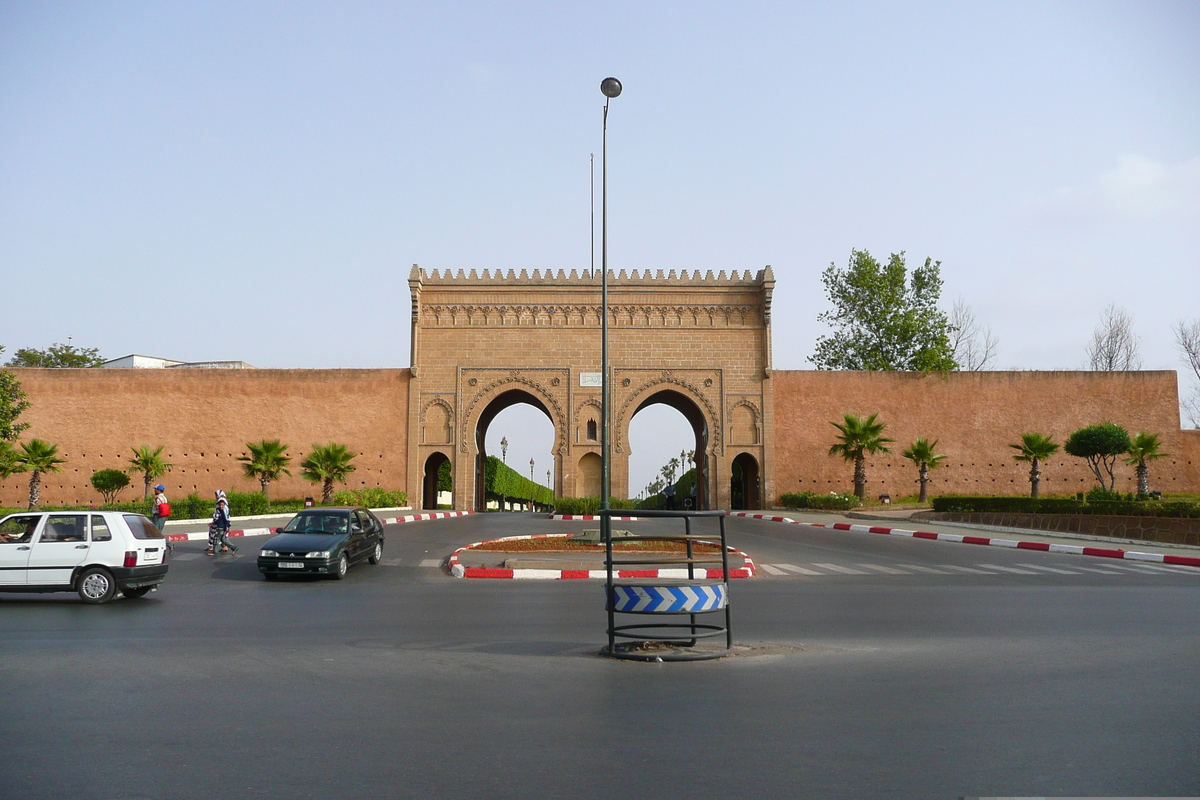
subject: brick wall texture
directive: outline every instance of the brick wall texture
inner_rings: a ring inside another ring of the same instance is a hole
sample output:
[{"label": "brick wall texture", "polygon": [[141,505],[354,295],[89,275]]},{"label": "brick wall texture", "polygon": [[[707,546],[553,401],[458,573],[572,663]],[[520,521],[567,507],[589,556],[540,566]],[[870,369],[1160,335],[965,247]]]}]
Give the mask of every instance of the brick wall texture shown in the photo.
[{"label": "brick wall texture", "polygon": [[[127,469],[132,446],[165,444],[164,457],[175,466],[162,480],[170,499],[197,492],[206,497],[216,490],[259,491],[259,482],[242,477],[237,457],[245,453],[245,442],[278,438],[290,446],[294,474],[271,484],[273,497],[319,496],[320,486],[299,479],[298,464],[314,443],[341,442],[358,454],[348,487],[403,488],[406,482],[408,370],[52,369],[13,369],[33,405],[20,419],[32,425],[22,438],[39,438],[59,444],[63,472],[43,477],[43,502],[98,503],[100,498],[88,481],[96,469]],[[28,500],[28,475],[17,474],[0,483],[0,506],[23,506]],[[134,500],[142,495],[142,477],[132,475],[131,487],[122,492],[120,500]]]},{"label": "brick wall texture", "polygon": [[[871,456],[867,462],[868,492],[873,497],[885,492],[895,497],[917,494],[916,469],[899,454],[917,437],[939,440],[938,450],[949,457],[932,474],[931,494],[1028,495],[1028,465],[1013,459],[1015,452],[1008,446],[1029,430],[1048,434],[1062,444],[1070,433],[1086,425],[1112,421],[1134,432],[1141,430],[1159,434],[1169,457],[1151,462],[1151,488],[1171,492],[1200,490],[1200,431],[1180,431],[1175,371],[1108,373],[1086,372],[964,372],[928,374],[869,372],[775,371],[775,475],[777,491],[853,491],[853,465],[826,454],[838,431],[829,423],[848,413],[863,416],[875,413],[888,425],[885,435],[895,439],[891,454]],[[1042,465],[1042,496],[1089,490],[1096,482],[1083,461],[1060,453]],[[1116,489],[1123,492],[1136,491],[1134,467],[1118,464]]]}]

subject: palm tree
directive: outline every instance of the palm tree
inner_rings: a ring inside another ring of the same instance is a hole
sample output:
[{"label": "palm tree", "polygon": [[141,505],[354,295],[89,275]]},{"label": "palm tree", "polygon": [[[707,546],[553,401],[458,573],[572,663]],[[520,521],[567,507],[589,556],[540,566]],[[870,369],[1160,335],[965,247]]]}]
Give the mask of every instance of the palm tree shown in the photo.
[{"label": "palm tree", "polygon": [[59,464],[66,463],[65,460],[57,457],[58,445],[49,443],[39,439],[33,439],[26,443],[21,443],[21,452],[16,455],[16,460],[20,466],[19,472],[31,471],[31,475],[29,483],[29,509],[34,510],[41,504],[41,477],[43,473],[56,473],[61,472]]},{"label": "palm tree", "polygon": [[1124,459],[1125,463],[1136,466],[1137,486],[1138,495],[1148,495],[1148,461],[1164,457],[1168,454],[1159,451],[1161,445],[1158,435],[1151,434],[1144,432],[1138,432],[1133,438],[1128,453],[1128,457]]},{"label": "palm tree", "polygon": [[1050,457],[1060,449],[1060,445],[1052,441],[1053,437],[1033,432],[1027,432],[1022,435],[1022,440],[1020,444],[1009,444],[1011,448],[1019,451],[1019,455],[1015,456],[1015,460],[1030,463],[1031,498],[1037,499],[1039,495],[1040,471],[1040,461]]},{"label": "palm tree", "polygon": [[322,503],[327,504],[332,502],[334,481],[344,483],[347,476],[357,468],[350,463],[355,456],[349,452],[345,445],[330,443],[323,446],[314,444],[312,451],[301,463],[302,479],[322,483]]},{"label": "palm tree", "polygon": [[137,448],[132,448],[134,456],[128,460],[134,469],[142,473],[144,484],[144,500],[149,498],[149,492],[152,481],[160,477],[168,471],[173,465],[165,461],[161,455],[166,445],[153,448],[147,444]]},{"label": "palm tree", "polygon": [[877,413],[864,420],[846,413],[843,423],[831,422],[840,432],[839,441],[830,448],[829,455],[841,455],[845,461],[854,461],[854,494],[861,500],[865,499],[865,487],[866,483],[865,460],[866,455],[880,452],[887,453],[891,452],[885,445],[895,440],[881,436],[887,424],[876,421]]},{"label": "palm tree", "polygon": [[923,503],[927,502],[927,484],[929,480],[929,470],[937,468],[946,456],[935,452],[938,440],[931,443],[922,438],[917,438],[907,450],[903,451],[902,456],[910,460],[918,467],[920,487],[919,502]]},{"label": "palm tree", "polygon": [[249,442],[246,446],[250,452],[250,456],[242,456],[237,459],[243,463],[243,473],[245,477],[259,480],[264,497],[268,497],[268,488],[271,482],[278,479],[281,474],[291,476],[290,471],[286,468],[292,459],[286,455],[287,445],[281,444],[280,440],[264,440],[257,442]]}]

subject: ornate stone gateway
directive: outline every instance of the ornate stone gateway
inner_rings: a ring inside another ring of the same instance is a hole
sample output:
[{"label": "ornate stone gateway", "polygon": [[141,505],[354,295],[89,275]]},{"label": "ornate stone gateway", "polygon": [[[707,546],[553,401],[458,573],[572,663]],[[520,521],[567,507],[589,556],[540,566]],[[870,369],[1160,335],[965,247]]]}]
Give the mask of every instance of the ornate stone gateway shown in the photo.
[{"label": "ornate stone gateway", "polygon": [[[517,403],[530,403],[548,416],[554,427],[554,480],[558,496],[598,496],[600,483],[600,275],[538,273],[429,274],[415,265],[409,279],[412,302],[412,377],[409,396],[409,494],[424,507],[436,506],[437,469],[448,459],[453,472],[455,509],[483,508],[484,435],[500,410]],[[640,273],[609,275],[612,454],[612,489],[615,496],[628,497],[628,457],[638,443],[629,441],[629,423],[639,410],[659,402],[673,406],[689,420],[695,434],[699,508],[762,507],[773,494],[770,308],[774,279],[769,266],[756,274]]]}]

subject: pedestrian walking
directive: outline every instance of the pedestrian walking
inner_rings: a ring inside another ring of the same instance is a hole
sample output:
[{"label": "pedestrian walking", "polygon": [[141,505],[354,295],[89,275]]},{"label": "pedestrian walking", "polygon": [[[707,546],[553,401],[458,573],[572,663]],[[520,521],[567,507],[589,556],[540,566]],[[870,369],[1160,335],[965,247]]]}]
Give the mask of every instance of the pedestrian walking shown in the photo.
[{"label": "pedestrian walking", "polygon": [[168,537],[164,534],[165,523],[171,512],[170,505],[165,493],[165,486],[161,484],[154,486],[154,494],[152,512],[152,521],[159,532],[163,533],[168,554],[173,551],[173,546]]}]

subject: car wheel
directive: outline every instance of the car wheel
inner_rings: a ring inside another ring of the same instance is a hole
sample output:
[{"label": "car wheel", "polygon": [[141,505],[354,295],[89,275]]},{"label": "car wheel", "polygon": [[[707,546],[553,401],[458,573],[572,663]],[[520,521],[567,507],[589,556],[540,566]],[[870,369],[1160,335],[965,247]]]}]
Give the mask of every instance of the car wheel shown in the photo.
[{"label": "car wheel", "polygon": [[348,556],[344,553],[342,553],[336,565],[335,571],[332,575],[332,579],[339,580],[344,579],[348,571],[349,563]]},{"label": "car wheel", "polygon": [[98,567],[93,567],[83,571],[80,575],[77,582],[77,590],[80,597],[84,602],[94,604],[105,603],[112,599],[116,591],[116,584],[111,574],[105,569]]},{"label": "car wheel", "polygon": [[150,586],[144,586],[141,587],[120,590],[123,596],[128,599],[135,599],[143,597],[156,587]]},{"label": "car wheel", "polygon": [[382,558],[382,542],[377,542],[374,549],[368,560],[370,564],[375,565],[379,564]]}]

